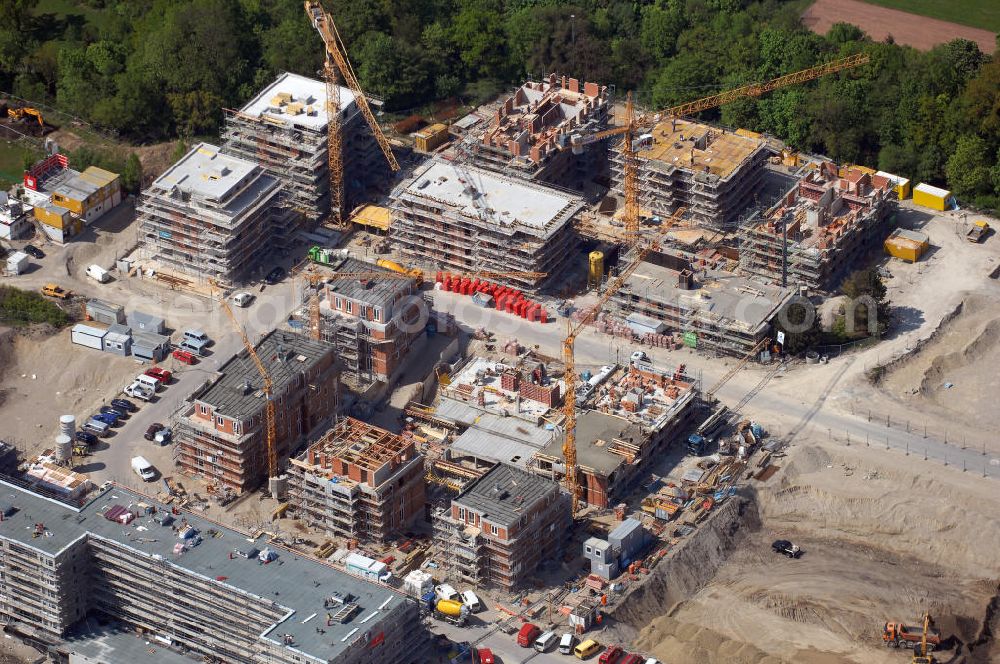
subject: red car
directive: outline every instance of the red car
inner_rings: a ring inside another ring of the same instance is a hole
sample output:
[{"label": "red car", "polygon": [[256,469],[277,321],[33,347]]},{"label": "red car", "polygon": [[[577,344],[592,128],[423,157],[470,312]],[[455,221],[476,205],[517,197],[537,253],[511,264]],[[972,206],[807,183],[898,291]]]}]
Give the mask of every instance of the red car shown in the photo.
[{"label": "red car", "polygon": [[157,367],[153,367],[143,372],[148,376],[154,378],[164,385],[168,384],[172,376],[170,371]]},{"label": "red car", "polygon": [[478,656],[478,660],[479,664],[495,664],[495,659],[491,649],[487,648],[480,648],[477,652]]},{"label": "red car", "polygon": [[177,349],[172,352],[172,355],[175,359],[184,364],[191,365],[195,364],[197,360],[196,359],[195,355],[187,351]]},{"label": "red car", "polygon": [[599,658],[599,664],[617,664],[624,654],[624,652],[622,648],[618,646],[609,646]]},{"label": "red car", "polygon": [[627,654],[618,664],[644,664],[645,660],[644,658],[636,654]]},{"label": "red car", "polygon": [[519,646],[527,648],[532,647],[535,641],[541,633],[540,628],[531,623],[526,623],[522,625],[517,637],[517,642]]}]

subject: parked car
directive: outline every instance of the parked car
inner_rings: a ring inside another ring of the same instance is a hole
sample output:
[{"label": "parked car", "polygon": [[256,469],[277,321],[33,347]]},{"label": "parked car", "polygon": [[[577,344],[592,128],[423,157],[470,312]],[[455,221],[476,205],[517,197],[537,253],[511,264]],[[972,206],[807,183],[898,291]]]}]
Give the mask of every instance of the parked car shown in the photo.
[{"label": "parked car", "polygon": [[75,439],[80,442],[91,446],[96,444],[98,442],[98,438],[94,434],[84,431],[77,431],[75,434]]},{"label": "parked car", "polygon": [[279,283],[286,275],[286,270],[279,266],[271,270],[265,277],[265,283],[272,285]]},{"label": "parked car", "polygon": [[43,286],[41,290],[42,294],[46,296],[64,300],[69,299],[73,294],[72,292],[65,289],[56,284],[48,283]]},{"label": "parked car", "polygon": [[129,412],[134,412],[139,409],[134,403],[126,399],[116,398],[111,400],[111,404],[113,407],[123,409]]},{"label": "parked car", "polygon": [[172,430],[166,427],[158,431],[154,436],[154,442],[161,445],[166,445],[171,441],[172,437]]},{"label": "parked car", "polygon": [[37,259],[41,259],[45,257],[45,254],[38,248],[33,245],[29,244],[24,247],[23,251],[33,257]]},{"label": "parked car", "polygon": [[436,597],[441,600],[452,600],[461,602],[461,598],[457,590],[448,583],[437,585],[434,590]]},{"label": "parked car", "polygon": [[560,639],[558,649],[561,654],[567,655],[571,655],[577,642],[576,636],[571,632],[565,632]]},{"label": "parked car", "polygon": [[772,543],[772,550],[777,553],[780,553],[788,557],[797,559],[802,555],[802,551],[798,546],[787,540],[777,540]]},{"label": "parked car", "polygon": [[155,479],[156,475],[156,471],[153,465],[142,456],[132,457],[131,465],[134,472],[144,481],[151,481]]},{"label": "parked car", "polygon": [[144,438],[149,441],[153,441],[155,437],[158,432],[165,428],[163,424],[159,423],[152,423],[147,429],[144,435]]},{"label": "parked car", "polygon": [[162,384],[167,385],[170,381],[172,376],[171,372],[160,367],[151,367],[144,372],[145,375],[154,378]]},{"label": "parked car", "polygon": [[613,645],[607,648],[601,655],[599,658],[599,664],[617,664],[622,658],[625,653],[621,647]]},{"label": "parked car", "polygon": [[92,418],[103,422],[112,427],[118,424],[119,420],[121,419],[119,415],[113,411],[108,412],[101,412],[92,416]]},{"label": "parked car", "polygon": [[576,658],[583,660],[589,658],[599,650],[601,646],[598,642],[593,639],[586,639],[575,647],[573,652]]},{"label": "parked car", "polygon": [[640,350],[637,350],[632,353],[630,357],[631,363],[642,362],[648,362],[649,358],[645,352]]},{"label": "parked car", "polygon": [[624,658],[620,660],[619,664],[644,664],[644,658],[637,654],[626,654]]},{"label": "parked car", "polygon": [[100,412],[105,413],[114,413],[118,415],[120,419],[128,419],[128,411],[125,409],[113,406],[114,405],[105,405],[100,408]]},{"label": "parked car", "polygon": [[173,357],[180,362],[187,365],[194,365],[197,361],[196,355],[186,350],[177,349],[172,352],[172,357]]},{"label": "parked car", "polygon": [[493,654],[491,649],[487,648],[479,648],[477,652],[479,664],[495,664],[496,660]]},{"label": "parked car", "polygon": [[518,633],[517,640],[518,645],[525,648],[531,648],[536,640],[541,634],[541,629],[532,623],[524,623]]}]

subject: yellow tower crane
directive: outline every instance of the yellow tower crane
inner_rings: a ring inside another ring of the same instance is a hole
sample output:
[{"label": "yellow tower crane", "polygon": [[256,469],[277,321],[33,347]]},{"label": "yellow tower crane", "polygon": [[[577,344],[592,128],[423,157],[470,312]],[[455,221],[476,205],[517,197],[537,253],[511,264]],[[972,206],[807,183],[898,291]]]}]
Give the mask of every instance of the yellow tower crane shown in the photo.
[{"label": "yellow tower crane", "polygon": [[305,11],[324,42],[326,54],[324,69],[327,99],[328,143],[331,198],[331,212],[333,225],[342,228],[346,225],[343,215],[344,196],[343,191],[342,131],[339,115],[340,105],[340,87],[338,81],[338,73],[354,96],[354,100],[373,133],[393,172],[397,172],[400,167],[392,152],[390,144],[381,129],[360,86],[334,21],[318,0],[305,0]]},{"label": "yellow tower crane", "polygon": [[623,158],[623,186],[625,202],[624,219],[626,241],[635,239],[639,232],[639,194],[637,158],[634,145],[635,136],[642,130],[659,122],[692,114],[724,105],[743,98],[755,98],[774,90],[820,78],[830,74],[867,64],[871,60],[867,54],[857,54],[772,79],[763,83],[754,83],[651,113],[635,114],[631,94],[627,96],[623,122],[620,126],[585,135],[575,134],[564,138],[574,150],[580,150],[585,145],[613,136],[624,136],[620,148]]},{"label": "yellow tower crane", "polygon": [[[579,501],[579,492],[577,458],[575,441],[576,423],[576,411],[575,394],[577,379],[575,368],[575,340],[585,326],[594,321],[602,308],[626,282],[647,256],[659,248],[659,241],[655,239],[642,247],[638,247],[635,257],[614,279],[610,281],[594,306],[590,308],[576,324],[569,323],[567,336],[563,339],[562,350],[563,360],[565,367],[564,377],[565,389],[563,409],[565,420],[565,436],[562,450],[565,463],[565,486],[571,497],[573,514],[577,512]],[[682,206],[661,226],[664,232],[677,223],[686,210]]]},{"label": "yellow tower crane", "polygon": [[[240,323],[223,295],[219,300],[236,331],[240,336],[243,344],[262,378],[265,401],[265,437],[269,483],[278,477],[278,463],[276,447],[276,419],[273,390],[273,383],[271,378],[244,329]],[[218,284],[212,280],[211,285],[215,290],[219,288]]]}]

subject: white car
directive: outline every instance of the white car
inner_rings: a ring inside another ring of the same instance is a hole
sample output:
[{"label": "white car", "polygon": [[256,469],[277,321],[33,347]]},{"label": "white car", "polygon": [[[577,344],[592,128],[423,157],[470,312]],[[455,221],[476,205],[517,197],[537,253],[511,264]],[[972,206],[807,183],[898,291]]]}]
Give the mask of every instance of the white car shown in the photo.
[{"label": "white car", "polygon": [[632,363],[639,362],[648,362],[649,359],[645,352],[640,350],[641,351],[635,351],[631,354],[630,358]]},{"label": "white car", "polygon": [[244,308],[249,306],[252,302],[254,298],[253,294],[245,292],[238,292],[233,297],[233,302],[239,307]]}]

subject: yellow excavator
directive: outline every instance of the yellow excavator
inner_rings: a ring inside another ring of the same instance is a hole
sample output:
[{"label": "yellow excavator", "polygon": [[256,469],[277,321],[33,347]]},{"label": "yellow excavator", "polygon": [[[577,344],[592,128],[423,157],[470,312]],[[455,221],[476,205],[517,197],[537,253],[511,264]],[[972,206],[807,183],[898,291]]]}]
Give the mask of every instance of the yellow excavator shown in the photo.
[{"label": "yellow excavator", "polygon": [[8,108],[7,113],[10,118],[14,120],[20,120],[29,116],[35,118],[40,126],[44,127],[45,125],[42,113],[37,109],[30,107],[23,107],[19,108]]},{"label": "yellow excavator", "polygon": [[935,664],[935,660],[928,646],[928,634],[930,626],[930,618],[929,613],[925,613],[923,625],[922,635],[920,643],[915,645],[913,649],[912,664]]}]

